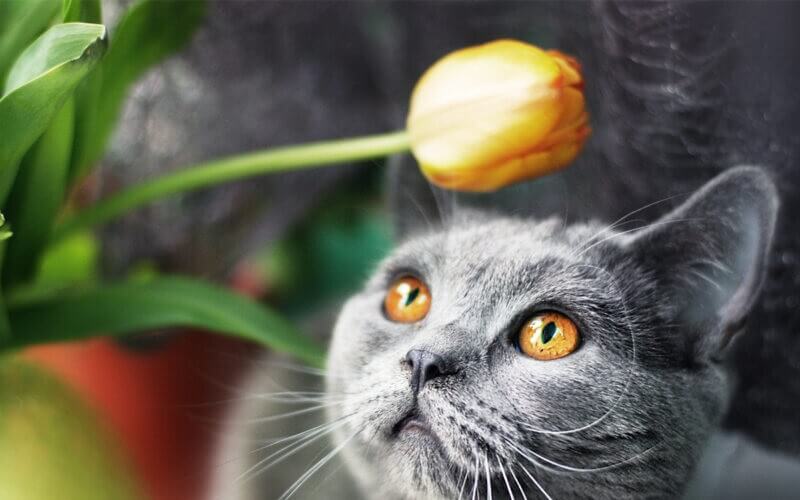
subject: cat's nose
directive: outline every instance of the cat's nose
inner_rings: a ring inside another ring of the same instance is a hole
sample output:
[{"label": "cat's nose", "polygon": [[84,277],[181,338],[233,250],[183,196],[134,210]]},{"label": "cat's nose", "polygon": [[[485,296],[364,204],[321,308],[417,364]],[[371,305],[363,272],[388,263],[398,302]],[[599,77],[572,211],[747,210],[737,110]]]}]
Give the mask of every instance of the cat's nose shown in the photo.
[{"label": "cat's nose", "polygon": [[415,396],[419,393],[429,380],[453,373],[452,366],[441,356],[426,350],[412,349],[407,354],[404,361],[411,369],[410,385]]}]

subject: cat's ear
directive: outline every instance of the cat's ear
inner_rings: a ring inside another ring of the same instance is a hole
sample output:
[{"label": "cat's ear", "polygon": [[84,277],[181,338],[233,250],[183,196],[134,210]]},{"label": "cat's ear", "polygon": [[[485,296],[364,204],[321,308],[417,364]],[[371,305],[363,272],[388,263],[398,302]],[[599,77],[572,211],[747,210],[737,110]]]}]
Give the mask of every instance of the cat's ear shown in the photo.
[{"label": "cat's ear", "polygon": [[774,184],[763,170],[753,167],[737,167],[720,174],[696,192],[683,204],[631,238],[626,244],[635,252],[637,260],[653,273],[671,320],[678,324],[691,327],[688,331],[704,333],[699,343],[695,344],[695,354],[715,357],[738,331],[757,298],[765,276],[778,208],[778,198]]},{"label": "cat's ear", "polygon": [[389,211],[394,231],[394,235],[397,240],[402,240],[414,234],[435,229],[441,226],[443,218],[441,209],[443,195],[427,181],[410,155],[393,155],[389,160],[387,179],[387,195],[389,206]]}]

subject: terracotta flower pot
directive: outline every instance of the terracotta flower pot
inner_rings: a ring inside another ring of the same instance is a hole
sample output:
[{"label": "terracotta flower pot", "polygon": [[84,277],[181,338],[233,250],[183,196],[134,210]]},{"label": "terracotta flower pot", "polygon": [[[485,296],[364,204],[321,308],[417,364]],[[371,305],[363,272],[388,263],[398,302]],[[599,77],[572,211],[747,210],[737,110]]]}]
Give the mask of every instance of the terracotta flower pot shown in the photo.
[{"label": "terracotta flower pot", "polygon": [[100,339],[78,343],[44,346],[31,349],[25,354],[58,374],[83,397],[116,434],[148,499],[155,500],[196,500],[203,497],[213,463],[211,457],[214,441],[219,434],[226,401],[234,397],[232,388],[257,347],[237,340],[199,332],[182,332],[155,349],[141,353],[121,346],[112,340]]}]

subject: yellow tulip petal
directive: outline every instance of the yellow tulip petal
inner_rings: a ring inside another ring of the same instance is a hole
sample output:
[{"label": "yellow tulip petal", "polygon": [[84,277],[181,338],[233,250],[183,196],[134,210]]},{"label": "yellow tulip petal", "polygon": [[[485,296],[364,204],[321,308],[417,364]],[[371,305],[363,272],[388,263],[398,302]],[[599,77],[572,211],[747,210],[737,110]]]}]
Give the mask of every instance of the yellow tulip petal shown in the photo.
[{"label": "yellow tulip petal", "polygon": [[445,57],[432,66],[421,79],[413,92],[407,124],[412,150],[424,173],[433,183],[446,188],[475,191],[490,191],[521,180],[543,175],[566,165],[577,155],[590,132],[582,88],[583,84],[579,64],[572,58],[556,51],[544,51],[528,44],[511,40],[502,40],[457,51]]},{"label": "yellow tulip petal", "polygon": [[585,111],[585,99],[583,93],[577,89],[569,87],[562,90],[562,114],[554,130],[556,130],[573,125],[581,118],[587,115]]},{"label": "yellow tulip petal", "polygon": [[581,69],[580,65],[576,59],[572,57],[555,50],[551,50],[546,52],[553,57],[562,70],[565,86],[582,86],[583,82],[581,74]]},{"label": "yellow tulip petal", "polygon": [[439,61],[422,77],[412,96],[408,127],[415,154],[420,161],[448,168],[465,168],[483,165],[499,155],[514,155],[528,149],[530,142],[542,140],[552,129],[561,116],[560,89],[552,87],[562,78],[562,71],[558,63],[542,50],[520,42],[502,40],[496,42],[455,52]]},{"label": "yellow tulip petal", "polygon": [[499,164],[482,169],[466,172],[448,169],[423,168],[427,177],[435,184],[444,188],[464,191],[483,192],[493,191],[517,182],[546,175],[557,171],[572,163],[582,148],[583,141],[563,144],[551,150],[534,152],[528,155],[511,159]]}]

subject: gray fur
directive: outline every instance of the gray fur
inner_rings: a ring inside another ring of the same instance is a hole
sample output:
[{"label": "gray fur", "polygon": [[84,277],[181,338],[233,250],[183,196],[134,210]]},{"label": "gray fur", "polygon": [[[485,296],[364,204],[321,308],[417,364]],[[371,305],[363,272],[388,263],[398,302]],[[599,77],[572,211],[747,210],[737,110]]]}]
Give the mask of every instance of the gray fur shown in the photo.
[{"label": "gray fur", "polygon": [[[719,176],[678,208],[647,228],[628,233],[595,223],[566,226],[556,219],[536,221],[458,211],[440,228],[428,227],[395,250],[361,292],[346,302],[336,326],[330,352],[327,381],[329,397],[343,401],[331,407],[328,419],[337,426],[334,440],[366,496],[377,499],[456,498],[463,483],[468,498],[474,488],[479,497],[508,498],[504,470],[517,499],[515,474],[529,498],[585,498],[672,498],[681,494],[704,444],[726,411],[732,384],[724,363],[724,352],[757,297],[762,281],[777,211],[775,188],[762,170],[738,167]],[[545,362],[530,360],[515,350],[510,339],[526,317],[541,309],[558,309],[570,315],[580,326],[584,342],[576,352],[560,360]],[[382,300],[392,278],[408,271],[421,276],[432,290],[432,307],[426,319],[412,325],[390,323],[382,313]],[[430,381],[415,400],[409,387],[409,372],[400,360],[413,347],[446,356],[460,367],[457,373]],[[423,415],[435,435],[391,432],[396,423],[413,410]]]}]

